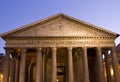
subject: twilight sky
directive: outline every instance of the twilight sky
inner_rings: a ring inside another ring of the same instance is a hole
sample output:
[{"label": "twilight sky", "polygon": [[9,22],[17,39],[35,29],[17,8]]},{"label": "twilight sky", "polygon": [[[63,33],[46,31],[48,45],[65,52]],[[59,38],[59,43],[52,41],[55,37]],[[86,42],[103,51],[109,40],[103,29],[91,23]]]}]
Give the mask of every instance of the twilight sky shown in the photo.
[{"label": "twilight sky", "polygon": [[[14,29],[25,25],[47,17],[53,15],[60,13],[63,13],[69,15],[73,17],[87,22],[101,27],[106,29],[117,33],[120,34],[120,0],[0,0],[0,34]],[[5,43],[0,37],[0,53],[4,53],[4,49],[3,48]],[[119,38],[115,40],[116,44],[116,45],[120,43],[120,38]]]}]

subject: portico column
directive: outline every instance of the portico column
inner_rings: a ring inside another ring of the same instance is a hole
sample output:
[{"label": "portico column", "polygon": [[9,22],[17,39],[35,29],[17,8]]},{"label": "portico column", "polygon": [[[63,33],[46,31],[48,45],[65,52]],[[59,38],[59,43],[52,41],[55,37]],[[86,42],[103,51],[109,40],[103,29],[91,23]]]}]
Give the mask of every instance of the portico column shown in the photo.
[{"label": "portico column", "polygon": [[82,82],[89,82],[89,72],[88,65],[87,52],[87,48],[85,46],[83,49],[83,54],[84,52],[83,57],[83,61],[84,65],[83,63],[84,67],[84,81]]},{"label": "portico column", "polygon": [[111,82],[111,78],[110,67],[110,59],[109,61],[110,58],[108,54],[108,49],[105,49],[105,58],[106,68],[107,78],[107,82]]},{"label": "portico column", "polygon": [[104,82],[104,77],[103,64],[102,59],[101,48],[99,46],[97,49],[97,53],[98,65],[98,70],[99,68],[98,73],[98,81],[100,82]]},{"label": "portico column", "polygon": [[15,57],[13,53],[10,63],[10,82],[15,82],[15,64],[16,66]]},{"label": "portico column", "polygon": [[68,49],[68,82],[73,82],[73,66],[72,53],[72,48],[70,47],[66,49]]},{"label": "portico column", "polygon": [[24,47],[21,52],[21,56],[20,65],[20,73],[19,82],[25,82],[25,73],[26,61],[26,49]]},{"label": "portico column", "polygon": [[15,70],[15,82],[19,82],[19,71],[20,63],[18,58],[16,58],[15,62],[16,60],[16,64],[15,67],[16,65]]},{"label": "portico column", "polygon": [[113,66],[114,74],[114,78],[115,82],[119,82],[120,81],[119,77],[118,66],[118,62],[117,55],[115,49],[115,47],[113,47],[112,50],[112,58]]},{"label": "portico column", "polygon": [[56,82],[57,76],[57,67],[56,54],[56,48],[54,46],[52,49],[52,81],[50,82]]},{"label": "portico column", "polygon": [[9,73],[10,69],[9,71],[10,67],[10,64],[9,66],[10,62],[10,49],[6,49],[5,52],[6,50],[5,62],[5,66],[3,74],[4,78],[3,76],[3,82],[9,82]]},{"label": "portico column", "polygon": [[43,50],[43,82],[46,82],[47,80],[46,72],[47,73],[46,71],[47,69],[47,64],[46,57],[47,53],[46,55],[47,49],[45,47]]},{"label": "portico column", "polygon": [[43,71],[42,62],[42,48],[38,48],[37,50],[37,54],[36,58],[37,56],[36,60],[37,58],[36,63],[36,71],[37,69],[36,74],[36,82],[43,82],[43,76],[42,71],[43,73],[42,69]]}]

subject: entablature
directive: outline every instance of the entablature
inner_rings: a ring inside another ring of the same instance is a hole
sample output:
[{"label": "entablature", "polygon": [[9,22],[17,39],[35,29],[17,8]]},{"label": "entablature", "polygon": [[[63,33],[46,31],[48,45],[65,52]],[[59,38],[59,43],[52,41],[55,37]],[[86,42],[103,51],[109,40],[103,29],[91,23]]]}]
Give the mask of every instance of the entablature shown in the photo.
[{"label": "entablature", "polygon": [[77,40],[75,39],[87,40],[85,39],[89,40],[93,39],[91,40],[115,40],[116,37],[114,36],[50,36],[36,37],[30,37],[32,36],[27,37],[21,36],[23,37],[4,37],[5,40],[29,40],[27,39],[34,40],[32,39],[37,40],[44,40],[42,39],[49,40],[64,40],[68,39],[68,40],[72,39]]},{"label": "entablature", "polygon": [[50,47],[48,46],[52,47],[57,46],[55,47],[60,47],[75,46],[79,46],[77,47],[86,45],[88,46],[92,46],[103,45],[108,45],[108,46],[112,44],[113,46],[114,44],[114,39],[112,38],[113,39],[107,38],[108,39],[104,38],[105,39],[97,38],[92,38],[82,37],[84,38],[78,37],[38,37],[40,38],[36,37],[37,38],[33,37],[35,38],[7,38],[6,41],[6,46],[9,47],[17,47],[21,46],[30,47],[37,47],[35,46],[40,47]]}]

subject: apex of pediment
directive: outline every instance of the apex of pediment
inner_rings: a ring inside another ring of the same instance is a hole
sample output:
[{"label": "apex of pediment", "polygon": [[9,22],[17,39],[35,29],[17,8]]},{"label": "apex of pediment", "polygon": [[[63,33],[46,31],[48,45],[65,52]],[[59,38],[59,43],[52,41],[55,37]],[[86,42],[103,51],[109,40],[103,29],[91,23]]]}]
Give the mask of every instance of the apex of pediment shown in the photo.
[{"label": "apex of pediment", "polygon": [[29,24],[18,28],[8,32],[1,34],[0,35],[2,38],[7,37],[24,37],[22,36],[26,37],[30,36],[34,37],[38,36],[36,37],[41,37],[45,36],[49,37],[50,36],[91,36],[89,37],[93,36],[97,36],[95,35],[101,36],[105,36],[103,35],[107,36],[110,35],[116,37],[120,36],[119,35],[119,34],[113,32],[102,28],[86,22],[75,18],[62,13],[58,13],[58,14],[51,16],[35,22]]}]

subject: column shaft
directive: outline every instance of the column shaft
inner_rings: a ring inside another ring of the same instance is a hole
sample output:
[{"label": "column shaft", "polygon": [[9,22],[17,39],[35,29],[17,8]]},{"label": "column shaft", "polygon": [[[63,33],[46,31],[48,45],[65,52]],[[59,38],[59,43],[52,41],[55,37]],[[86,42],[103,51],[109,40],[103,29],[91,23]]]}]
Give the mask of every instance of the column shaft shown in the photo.
[{"label": "column shaft", "polygon": [[10,63],[10,82],[15,82],[15,57],[12,56]]},{"label": "column shaft", "polygon": [[46,72],[47,68],[47,66],[46,62],[47,64],[46,57],[46,53],[44,52],[46,52],[44,48],[43,57],[43,82],[46,82],[47,80],[47,75],[46,77],[47,70]]},{"label": "column shaft", "polygon": [[78,56],[76,59],[77,66],[77,70],[74,71],[77,71],[77,82],[81,82],[81,76],[82,78],[81,73],[80,62],[81,64],[80,59]]},{"label": "column shaft", "polygon": [[85,46],[83,49],[84,55],[83,53],[83,57],[84,65],[83,63],[84,67],[84,82],[89,82],[89,70],[88,65],[87,52],[87,48]]},{"label": "column shaft", "polygon": [[100,82],[104,82],[104,75],[103,64],[102,59],[101,48],[99,46],[97,49],[97,53],[98,65],[98,70],[99,68],[98,73],[98,81]]},{"label": "column shaft", "polygon": [[37,55],[36,68],[37,72],[36,70],[36,82],[43,82],[43,76],[42,71],[43,73],[42,69],[43,71],[42,62],[42,48],[38,48],[37,51]]},{"label": "column shaft", "polygon": [[57,67],[56,54],[56,48],[52,48],[52,81],[50,82],[56,82],[57,78]]},{"label": "column shaft", "polygon": [[3,76],[3,82],[9,82],[9,73],[10,69],[9,71],[10,67],[10,64],[9,66],[10,62],[10,51],[11,50],[7,49],[6,50],[5,63],[5,65],[3,74],[4,78]]},{"label": "column shaft", "polygon": [[112,60],[114,73],[114,78],[115,82],[119,82],[120,81],[119,78],[118,66],[118,62],[117,55],[115,49],[115,47],[113,47],[112,50]]},{"label": "column shaft", "polygon": [[68,82],[73,82],[73,66],[72,53],[72,48],[70,46],[68,49]]},{"label": "column shaft", "polygon": [[23,48],[21,54],[20,67],[20,73],[19,82],[25,82],[25,73],[26,61],[26,49]]},{"label": "column shaft", "polygon": [[15,70],[15,82],[19,82],[19,70],[20,64],[18,59],[16,57],[16,63],[15,67],[16,65]]},{"label": "column shaft", "polygon": [[110,67],[110,63],[108,53],[108,49],[106,49],[105,53],[105,57],[106,69],[107,78],[107,82],[111,82],[111,78]]}]

